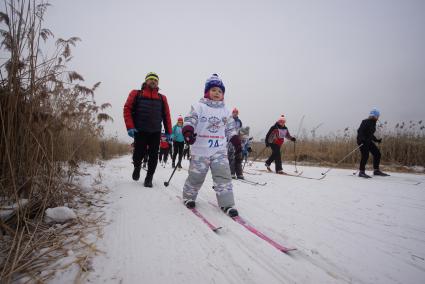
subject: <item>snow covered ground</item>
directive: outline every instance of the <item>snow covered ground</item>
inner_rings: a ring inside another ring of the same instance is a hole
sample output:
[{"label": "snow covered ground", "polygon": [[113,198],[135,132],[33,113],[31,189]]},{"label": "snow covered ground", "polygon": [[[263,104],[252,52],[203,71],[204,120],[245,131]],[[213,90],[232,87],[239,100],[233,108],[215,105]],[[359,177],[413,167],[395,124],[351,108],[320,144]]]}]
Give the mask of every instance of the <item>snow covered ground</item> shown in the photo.
[{"label": "snow covered ground", "polygon": [[[180,195],[187,174],[185,170],[177,171],[168,188],[163,184],[172,172],[171,166],[164,168],[158,166],[154,179],[154,188],[143,188],[144,171],[139,182],[131,181],[132,165],[130,155],[107,162],[101,169],[104,184],[110,188],[109,205],[105,209],[111,222],[105,229],[104,238],[98,241],[97,247],[107,253],[96,256],[93,263],[94,269],[86,280],[91,283],[386,283],[425,283],[425,175],[393,174],[387,178],[379,177],[367,180],[352,176],[353,170],[332,170],[324,180],[312,180],[258,172],[253,167],[264,168],[260,162],[247,170],[261,175],[245,175],[249,179],[268,182],[266,186],[256,186],[234,181],[235,198],[240,215],[264,233],[279,243],[298,249],[287,254],[282,253],[238,224],[207,202],[215,200],[211,177],[207,178],[197,201],[197,209],[214,224],[223,227],[218,233],[214,233],[175,197]],[[304,176],[320,177],[323,168],[303,167]],[[294,170],[292,165],[283,165],[288,174]],[[188,169],[188,162],[184,161],[183,167]]]}]

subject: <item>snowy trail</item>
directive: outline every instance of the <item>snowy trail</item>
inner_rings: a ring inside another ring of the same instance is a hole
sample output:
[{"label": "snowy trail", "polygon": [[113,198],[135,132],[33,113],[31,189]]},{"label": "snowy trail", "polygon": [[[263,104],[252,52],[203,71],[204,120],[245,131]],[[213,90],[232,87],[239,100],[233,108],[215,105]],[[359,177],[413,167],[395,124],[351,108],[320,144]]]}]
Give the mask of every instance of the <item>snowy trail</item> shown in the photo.
[{"label": "snowy trail", "polygon": [[[352,170],[332,170],[324,180],[319,181],[264,173],[260,175],[248,175],[249,179],[269,183],[263,187],[234,182],[237,207],[242,216],[265,234],[280,243],[298,249],[288,254],[282,253],[254,235],[212,206],[208,202],[216,202],[211,177],[207,177],[197,203],[198,210],[214,224],[224,227],[215,234],[201,220],[183,206],[176,196],[180,194],[187,175],[185,170],[177,171],[167,189],[163,184],[172,172],[171,168],[158,167],[154,179],[154,188],[143,188],[142,183],[145,174],[142,170],[141,182],[131,181],[132,166],[128,155],[108,162],[100,169],[104,182],[110,189],[109,204],[106,210],[110,223],[105,229],[104,238],[98,242],[98,247],[107,253],[94,258],[94,270],[86,281],[97,283],[423,283],[425,276],[425,175],[393,174],[389,180],[375,178],[368,180],[352,177]],[[304,175],[318,177],[324,169],[312,167],[303,167]],[[294,168],[286,164],[283,168],[289,172]],[[260,163],[246,169],[254,171],[253,167],[262,168]],[[182,167],[188,168],[186,160]]]}]

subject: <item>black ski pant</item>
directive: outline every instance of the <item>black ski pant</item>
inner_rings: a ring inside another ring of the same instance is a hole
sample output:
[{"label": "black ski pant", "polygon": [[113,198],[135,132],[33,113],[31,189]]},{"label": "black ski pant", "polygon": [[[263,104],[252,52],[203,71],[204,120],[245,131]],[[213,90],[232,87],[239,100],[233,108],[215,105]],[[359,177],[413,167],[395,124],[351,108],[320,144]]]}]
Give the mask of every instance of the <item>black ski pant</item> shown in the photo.
[{"label": "black ski pant", "polygon": [[186,158],[188,161],[190,158],[190,148],[184,148],[183,153],[183,158]]},{"label": "black ski pant", "polygon": [[365,171],[365,167],[367,163],[369,156],[369,151],[373,156],[373,166],[374,170],[379,170],[381,155],[381,154],[377,146],[372,142],[366,142],[360,147],[361,157],[359,170],[361,171]]},{"label": "black ski pant", "polygon": [[169,148],[160,148],[159,155],[159,159],[160,163],[162,161],[165,163],[167,163],[168,157]]},{"label": "black ski pant", "polygon": [[280,148],[281,150],[281,145],[272,144],[270,145],[272,152],[272,153],[265,163],[270,166],[273,161],[275,162],[275,168],[276,172],[281,171],[282,169],[282,164],[281,155]]},{"label": "black ski pant", "polygon": [[135,166],[140,166],[144,157],[145,157],[146,153],[148,154],[148,168],[146,177],[152,179],[156,169],[158,161],[158,154],[161,132],[152,132],[154,133],[140,131],[135,134],[135,146],[133,154],[133,162]]},{"label": "black ski pant", "polygon": [[235,175],[239,177],[242,176],[243,176],[242,161],[242,153],[238,153],[237,155],[233,146],[229,146],[228,153],[228,157],[231,174],[233,176]]},{"label": "black ski pant", "polygon": [[173,146],[173,162],[174,164],[178,153],[178,165],[182,166],[181,165],[181,163],[183,156],[183,154],[184,142],[180,142],[174,141]]}]

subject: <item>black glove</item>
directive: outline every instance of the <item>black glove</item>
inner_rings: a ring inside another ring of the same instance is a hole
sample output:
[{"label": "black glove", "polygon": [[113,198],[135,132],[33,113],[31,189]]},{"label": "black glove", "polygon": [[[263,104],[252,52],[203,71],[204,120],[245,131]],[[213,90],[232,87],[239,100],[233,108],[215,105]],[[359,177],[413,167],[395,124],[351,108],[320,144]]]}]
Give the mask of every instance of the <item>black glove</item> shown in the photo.
[{"label": "black glove", "polygon": [[251,153],[252,152],[252,148],[250,147],[248,147],[247,150],[247,152]]},{"label": "black glove", "polygon": [[296,138],[295,137],[291,137],[291,139],[289,139],[293,142],[296,142]]},{"label": "black glove", "polygon": [[265,143],[266,147],[270,147],[270,143],[267,142]]},{"label": "black glove", "polygon": [[382,142],[382,138],[378,139],[376,139],[376,141],[378,144]]}]

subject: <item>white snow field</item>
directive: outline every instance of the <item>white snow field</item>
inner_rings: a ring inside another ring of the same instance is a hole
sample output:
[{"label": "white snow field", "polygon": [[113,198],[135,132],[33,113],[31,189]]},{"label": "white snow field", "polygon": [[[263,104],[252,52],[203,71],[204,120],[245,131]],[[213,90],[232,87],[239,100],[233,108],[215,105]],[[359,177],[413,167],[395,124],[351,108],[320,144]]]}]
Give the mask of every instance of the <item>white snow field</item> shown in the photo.
[{"label": "white snow field", "polygon": [[[197,209],[212,223],[223,228],[216,233],[211,230],[175,197],[181,195],[182,187],[188,174],[186,170],[177,171],[168,187],[164,186],[172,171],[170,164],[165,168],[158,166],[154,179],[154,188],[143,188],[144,170],[138,183],[131,180],[132,167],[130,155],[107,162],[101,169],[104,184],[111,190],[109,197],[110,204],[105,209],[111,222],[105,227],[104,238],[98,241],[97,247],[107,253],[96,256],[93,262],[94,271],[90,273],[86,281],[90,283],[386,283],[425,283],[425,175],[391,173],[391,177],[378,177],[367,180],[353,176],[353,170],[332,170],[323,181],[258,172],[253,168],[264,169],[262,162],[246,168],[250,172],[260,175],[245,174],[248,179],[267,182],[267,186],[256,186],[234,181],[234,190],[237,207],[241,216],[263,233],[282,245],[298,249],[287,254],[281,252],[234,221],[209,203],[216,201],[211,176],[207,178],[197,200]],[[303,176],[320,177],[325,168],[297,167],[304,171]],[[284,170],[292,174],[295,166],[285,164]],[[188,161],[184,161],[183,167],[188,169]]]}]

